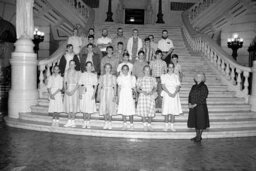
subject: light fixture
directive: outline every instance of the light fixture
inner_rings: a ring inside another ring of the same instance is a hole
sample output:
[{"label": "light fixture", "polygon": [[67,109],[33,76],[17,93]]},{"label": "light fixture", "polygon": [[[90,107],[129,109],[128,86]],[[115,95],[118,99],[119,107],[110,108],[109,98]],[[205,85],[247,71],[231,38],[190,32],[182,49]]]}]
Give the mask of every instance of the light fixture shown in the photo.
[{"label": "light fixture", "polygon": [[38,53],[39,49],[39,43],[43,41],[44,41],[44,37],[45,33],[40,31],[38,31],[40,30],[36,27],[33,34],[34,34],[33,44],[34,43],[35,44],[34,49],[35,53],[39,54]]},{"label": "light fixture", "polygon": [[135,18],[134,17],[130,17],[129,21],[131,22],[135,22]]},{"label": "light fixture", "polygon": [[232,50],[232,56],[236,61],[237,59],[237,55],[238,57],[237,50],[243,46],[243,39],[239,37],[240,36],[236,33],[235,32],[232,36],[232,38],[228,38],[227,40],[227,44],[228,48],[231,48]]}]

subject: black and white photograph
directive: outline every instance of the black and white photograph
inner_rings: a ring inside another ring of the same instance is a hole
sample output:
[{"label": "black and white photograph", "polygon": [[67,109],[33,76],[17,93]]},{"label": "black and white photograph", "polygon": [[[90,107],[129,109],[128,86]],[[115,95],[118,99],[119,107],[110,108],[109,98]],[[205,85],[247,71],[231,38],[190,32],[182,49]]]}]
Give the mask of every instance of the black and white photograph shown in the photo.
[{"label": "black and white photograph", "polygon": [[0,0],[0,171],[6,171],[256,171],[256,0]]}]

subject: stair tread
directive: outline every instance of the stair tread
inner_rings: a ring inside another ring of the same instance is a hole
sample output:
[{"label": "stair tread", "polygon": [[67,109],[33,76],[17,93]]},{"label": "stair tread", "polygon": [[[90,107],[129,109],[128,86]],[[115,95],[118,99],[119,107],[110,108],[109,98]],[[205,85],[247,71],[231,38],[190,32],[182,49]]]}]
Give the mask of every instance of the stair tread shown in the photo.
[{"label": "stair tread", "polygon": [[[194,129],[184,128],[186,129],[176,129],[176,132],[165,132],[161,129],[154,129],[151,131],[144,131],[143,129],[127,130],[125,131],[120,128],[115,128],[114,126],[112,130],[103,130],[102,127],[93,127],[90,129],[83,129],[80,127],[73,128],[55,127],[51,127],[51,123],[47,123],[34,121],[26,121],[18,119],[5,118],[7,125],[20,128],[27,129],[31,129],[39,131],[55,132],[60,133],[71,134],[91,136],[111,137],[126,138],[134,138],[157,139],[189,139],[194,136]],[[245,128],[217,128],[215,129],[211,128],[204,130],[203,138],[210,138],[231,137],[256,136],[256,131],[255,127],[247,127]]]},{"label": "stair tread", "polygon": [[[256,123],[256,115],[254,114],[247,114],[247,117],[249,118],[235,118],[225,119],[225,117],[221,115],[219,115],[219,118],[211,119],[210,119],[211,124],[212,123],[216,122],[221,124],[222,123],[241,122],[251,122]],[[21,120],[23,116],[24,117],[28,116],[31,117],[39,117],[49,119],[51,120],[52,117],[50,115],[46,115],[38,113],[21,113]],[[184,123],[186,123],[188,118],[188,114],[184,115],[176,116],[176,120],[175,124]],[[104,121],[104,117],[96,113],[91,115],[91,120],[97,121]],[[157,114],[159,115],[158,116],[154,117],[159,119],[154,119],[153,117],[153,123],[164,123],[164,116],[160,114]],[[113,118],[113,122],[123,121],[122,120],[122,115],[115,115],[111,117]],[[134,118],[134,122],[141,122],[142,120],[140,116],[135,115]],[[80,119],[81,121],[83,118],[81,113],[79,114],[77,114],[76,119]],[[62,113],[59,118],[63,118],[67,119],[67,114]],[[159,118],[162,117],[162,119]],[[211,114],[210,117],[211,118]]]}]

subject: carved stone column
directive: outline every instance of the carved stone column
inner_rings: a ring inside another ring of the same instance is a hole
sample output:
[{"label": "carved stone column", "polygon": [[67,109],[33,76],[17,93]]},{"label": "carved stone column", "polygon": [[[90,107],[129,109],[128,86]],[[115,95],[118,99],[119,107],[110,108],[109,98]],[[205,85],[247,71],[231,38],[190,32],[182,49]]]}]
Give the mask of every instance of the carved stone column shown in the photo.
[{"label": "carved stone column", "polygon": [[156,23],[163,24],[165,23],[163,19],[162,6],[162,0],[159,0],[159,4],[158,8],[159,6],[158,10],[157,19]]},{"label": "carved stone column", "polygon": [[253,61],[252,74],[252,82],[251,86],[252,84],[251,93],[250,99],[251,109],[252,111],[256,112],[256,61]]},{"label": "carved stone column", "polygon": [[105,21],[108,22],[113,22],[112,15],[113,17],[113,14],[111,10],[112,10],[112,0],[109,0],[108,6],[107,17]]},{"label": "carved stone column", "polygon": [[17,40],[15,44],[15,50],[12,54],[10,61],[11,65],[11,88],[9,93],[8,110],[10,118],[19,118],[19,113],[31,112],[30,105],[35,105],[38,99],[37,82],[37,56],[33,50],[34,45],[31,39],[33,36],[34,25],[33,18],[33,6],[34,0],[16,0],[16,13],[17,11],[16,19],[16,23],[22,27],[16,27],[17,33]]}]

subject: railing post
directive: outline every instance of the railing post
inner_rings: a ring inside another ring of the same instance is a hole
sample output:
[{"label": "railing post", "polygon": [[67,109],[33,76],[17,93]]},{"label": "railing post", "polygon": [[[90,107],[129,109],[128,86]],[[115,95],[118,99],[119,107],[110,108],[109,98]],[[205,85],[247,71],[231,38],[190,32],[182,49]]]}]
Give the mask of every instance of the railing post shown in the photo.
[{"label": "railing post", "polygon": [[256,112],[256,61],[253,62],[252,73],[252,83],[251,94],[250,98],[251,110],[252,111]]}]

